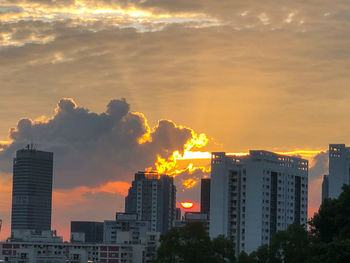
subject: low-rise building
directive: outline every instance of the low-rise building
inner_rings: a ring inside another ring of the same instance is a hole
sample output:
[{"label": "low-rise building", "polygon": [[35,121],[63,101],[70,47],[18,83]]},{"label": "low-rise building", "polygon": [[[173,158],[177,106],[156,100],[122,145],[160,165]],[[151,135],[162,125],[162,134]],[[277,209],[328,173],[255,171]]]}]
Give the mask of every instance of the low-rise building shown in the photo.
[{"label": "low-rise building", "polygon": [[141,238],[146,237],[146,233],[151,231],[150,225],[150,221],[142,221],[138,220],[138,215],[135,213],[116,213],[116,220],[108,220],[104,221],[104,235],[103,242],[113,244],[119,243],[134,244],[141,244]]},{"label": "low-rise building", "polygon": [[159,234],[155,233],[147,233],[144,238],[140,241],[140,244],[132,244],[129,242],[116,244],[92,243],[73,243],[63,242],[61,237],[57,237],[55,231],[51,231],[51,235],[47,232],[43,232],[41,236],[37,233],[29,231],[16,232],[14,237],[5,242],[0,243],[0,261],[15,263],[104,263],[148,263],[152,260],[158,245]]}]

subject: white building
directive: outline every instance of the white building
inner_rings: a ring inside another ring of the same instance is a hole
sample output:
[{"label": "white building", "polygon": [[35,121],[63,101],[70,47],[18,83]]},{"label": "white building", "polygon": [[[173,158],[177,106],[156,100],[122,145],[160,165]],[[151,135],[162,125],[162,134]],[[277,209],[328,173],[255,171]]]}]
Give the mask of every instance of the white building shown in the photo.
[{"label": "white building", "polygon": [[64,242],[52,232],[52,237],[48,232],[43,233],[41,237],[33,231],[32,236],[29,231],[23,231],[21,232],[16,232],[16,237],[12,238],[5,242],[0,243],[0,262],[23,263],[111,263],[150,263],[158,245],[159,233],[150,233],[146,234],[139,244],[131,244],[129,241],[118,244],[104,244],[72,243]]},{"label": "white building", "polygon": [[104,233],[103,242],[112,244],[117,243],[140,244],[142,238],[146,237],[147,233],[151,231],[150,221],[138,221],[138,214],[126,213],[116,213],[116,220],[108,220],[104,221]]},{"label": "white building", "polygon": [[268,244],[271,236],[280,230],[285,230],[291,223],[307,224],[308,173],[308,161],[295,157],[284,156],[265,151],[250,151],[250,155],[240,156],[227,155],[223,153],[212,153],[211,173],[210,225],[209,229],[210,235],[213,238],[219,235],[224,235],[232,238],[236,245],[236,253],[243,251],[250,253],[263,244]]},{"label": "white building", "polygon": [[328,195],[326,193],[327,189],[323,189],[323,198],[338,198],[342,191],[342,187],[345,183],[347,186],[350,182],[350,147],[346,147],[345,144],[329,144],[329,175],[326,180],[328,179]]},{"label": "white building", "polygon": [[64,242],[64,243],[32,242],[6,242],[0,243],[0,260],[13,263],[82,263],[98,263],[102,262],[111,263],[146,263],[144,253],[147,247],[140,245],[107,244],[77,244]]}]

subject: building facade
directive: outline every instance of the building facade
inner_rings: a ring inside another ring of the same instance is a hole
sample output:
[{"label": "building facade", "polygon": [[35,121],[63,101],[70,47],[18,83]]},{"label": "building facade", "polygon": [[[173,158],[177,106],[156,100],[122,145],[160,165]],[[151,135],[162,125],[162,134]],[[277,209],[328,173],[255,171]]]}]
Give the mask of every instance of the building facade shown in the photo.
[{"label": "building facade", "polygon": [[183,216],[182,220],[177,220],[175,224],[176,227],[183,227],[188,223],[199,222],[203,224],[204,225],[207,232],[208,234],[209,232],[209,216],[207,213],[195,212],[185,212],[184,217]]},{"label": "building facade", "polygon": [[103,242],[112,244],[116,243],[120,243],[137,244],[141,243],[141,239],[146,237],[147,233],[151,231],[150,227],[151,221],[142,221],[138,220],[137,214],[120,213],[116,213],[116,221],[108,220],[104,221],[104,227]]},{"label": "building facade", "polygon": [[338,198],[342,191],[342,188],[344,184],[348,185],[350,182],[350,147],[346,147],[345,144],[329,144],[329,166],[328,187],[328,193],[327,198]]},{"label": "building facade", "polygon": [[236,243],[236,253],[243,251],[249,253],[255,250],[260,246],[269,243],[271,236],[280,230],[285,230],[290,224],[297,223],[307,226],[308,170],[308,161],[295,157],[284,156],[265,151],[250,151],[250,155],[242,156],[227,155],[223,153],[213,153],[211,163],[211,189],[210,224],[209,231],[212,238],[221,235],[228,236]]},{"label": "building facade", "polygon": [[12,203],[12,207],[11,230],[20,229],[26,229],[42,231],[51,229],[52,194],[53,168],[53,153],[49,152],[39,151],[28,145],[25,149],[17,150],[13,165],[13,180]]},{"label": "building facade", "polygon": [[201,192],[200,207],[200,211],[201,213],[205,213],[208,215],[209,215],[210,209],[210,186],[211,182],[210,178],[203,178],[205,179],[201,179]]},{"label": "building facade", "polygon": [[88,263],[140,263],[151,262],[150,260],[146,261],[146,246],[140,245],[114,244],[78,244],[70,243],[28,242],[4,242],[0,244],[0,258],[3,262],[20,263]]},{"label": "building facade", "polygon": [[127,243],[113,244],[97,243],[93,244],[85,243],[73,243],[63,242],[61,237],[56,236],[56,231],[41,231],[41,235],[34,230],[14,230],[15,238],[11,238],[6,242],[0,242],[0,262],[23,263],[112,263],[151,263],[158,245],[159,233],[151,233],[146,236],[140,244],[131,244]]},{"label": "building facade", "polygon": [[151,224],[151,232],[163,232],[173,227],[176,214],[176,189],[173,183],[173,178],[166,175],[160,175],[155,172],[139,172],[135,174],[135,178],[125,200],[125,212],[137,214],[139,221],[149,221]]},{"label": "building facade", "polygon": [[103,241],[103,231],[104,223],[102,222],[80,221],[71,221],[71,242],[75,242],[96,243],[102,243]]},{"label": "building facade", "polygon": [[322,202],[327,198],[329,198],[329,182],[328,175],[324,175],[322,185]]}]

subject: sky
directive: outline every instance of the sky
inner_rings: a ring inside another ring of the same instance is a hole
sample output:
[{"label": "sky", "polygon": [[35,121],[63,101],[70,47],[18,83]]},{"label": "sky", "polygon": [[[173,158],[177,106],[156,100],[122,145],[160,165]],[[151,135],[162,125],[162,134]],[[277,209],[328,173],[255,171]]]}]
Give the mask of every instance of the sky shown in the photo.
[{"label": "sky", "polygon": [[[116,211],[123,211],[125,195],[135,172],[147,169],[156,169],[173,175],[178,189],[178,200],[190,199],[199,202],[199,179],[210,175],[210,161],[207,153],[212,151],[247,152],[251,149],[261,149],[299,155],[309,160],[310,170],[309,217],[318,209],[321,179],[328,169],[327,151],[329,143],[349,143],[350,125],[347,121],[350,104],[349,84],[350,52],[350,3],[346,0],[302,1],[210,0],[0,0],[0,149],[0,216],[4,222],[0,240],[9,235],[11,200],[12,160],[16,150],[33,141],[41,149],[55,152],[53,227],[67,239],[70,220],[97,220],[112,219]],[[190,160],[184,156],[201,156],[205,159]]]}]

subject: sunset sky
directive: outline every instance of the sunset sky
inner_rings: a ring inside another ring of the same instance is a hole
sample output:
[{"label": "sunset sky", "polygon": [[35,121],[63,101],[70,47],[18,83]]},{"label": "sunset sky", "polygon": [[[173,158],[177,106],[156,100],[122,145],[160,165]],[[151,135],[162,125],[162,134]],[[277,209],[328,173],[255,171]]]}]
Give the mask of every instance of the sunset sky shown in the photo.
[{"label": "sunset sky", "polygon": [[[245,153],[252,149],[261,149],[300,155],[310,160],[310,173],[309,216],[318,209],[321,178],[328,170],[327,151],[329,143],[350,143],[350,124],[347,120],[350,110],[350,4],[348,0],[300,1],[216,0],[0,0],[0,150],[0,217],[4,222],[0,240],[9,235],[11,201],[12,159],[16,150],[33,141],[39,149],[53,151],[55,155],[53,219],[53,227],[68,240],[70,220],[97,220],[112,219],[116,211],[123,211],[125,195],[135,172],[147,169],[157,169],[174,175],[177,186],[178,201],[187,199],[199,202],[199,179],[210,175],[208,153],[214,151]],[[191,160],[183,156],[199,156],[205,159]]]}]

